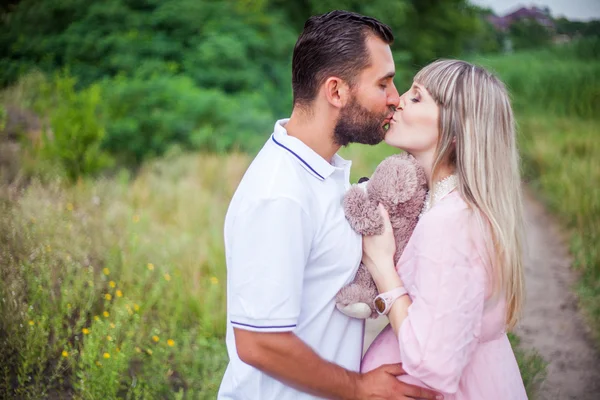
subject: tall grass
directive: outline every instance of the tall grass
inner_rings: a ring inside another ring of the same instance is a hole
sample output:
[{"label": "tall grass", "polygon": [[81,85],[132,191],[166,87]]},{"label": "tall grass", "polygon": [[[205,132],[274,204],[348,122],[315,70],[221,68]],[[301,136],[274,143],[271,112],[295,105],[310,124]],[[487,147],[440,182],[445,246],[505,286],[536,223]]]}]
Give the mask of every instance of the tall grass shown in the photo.
[{"label": "tall grass", "polygon": [[574,267],[581,275],[577,285],[577,292],[581,306],[600,346],[600,250],[597,246],[600,242],[600,161],[600,124],[594,121],[552,116],[523,116],[520,121],[524,174],[529,183],[544,201],[552,212],[558,216],[570,233],[570,250],[574,258]]},{"label": "tall grass", "polygon": [[552,211],[559,216],[563,223],[571,232],[570,249],[574,257],[574,267],[580,274],[577,289],[581,307],[600,346],[600,252],[597,247],[600,242],[600,138],[600,39],[592,38],[565,46],[559,46],[534,52],[518,53],[510,55],[481,58],[474,60],[492,69],[506,82],[512,96],[519,123],[519,141],[523,163],[524,177]]},{"label": "tall grass", "polygon": [[49,396],[95,399],[128,398],[214,398],[227,359],[223,341],[225,325],[225,273],[222,240],[222,220],[230,197],[248,163],[248,157],[233,154],[226,157],[203,155],[170,157],[145,166],[134,180],[125,172],[113,180],[82,181],[74,186],[33,183],[20,193],[4,189],[1,197],[0,228],[0,360],[0,398],[39,398]]},{"label": "tall grass", "polygon": [[497,72],[508,87],[512,95],[515,109],[518,113],[526,112],[530,113],[534,112],[547,116],[579,117],[589,119],[600,119],[600,39],[591,39],[573,44],[534,51],[487,57],[477,57],[473,61]]},{"label": "tall grass", "polygon": [[[223,338],[225,327],[225,269],[222,238],[223,217],[232,194],[251,159],[246,155],[184,155],[175,150],[168,156],[143,166],[135,175],[125,171],[110,179],[80,180],[75,186],[45,175],[43,183],[33,180],[24,188],[0,185],[0,398],[42,398],[47,397],[93,399],[132,398],[214,398],[227,360]],[[572,231],[571,248],[582,276],[578,289],[583,307],[597,335],[600,331],[600,257],[598,249],[600,219],[600,182],[598,126],[599,61],[578,56],[582,50],[568,48],[482,59],[478,60],[498,72],[512,91],[520,125],[520,139],[525,177]],[[371,147],[354,146],[341,150],[344,156],[354,161],[351,181],[370,175],[382,158],[397,151],[384,145]],[[526,384],[534,385],[543,375],[544,363],[537,355],[516,351]]]}]

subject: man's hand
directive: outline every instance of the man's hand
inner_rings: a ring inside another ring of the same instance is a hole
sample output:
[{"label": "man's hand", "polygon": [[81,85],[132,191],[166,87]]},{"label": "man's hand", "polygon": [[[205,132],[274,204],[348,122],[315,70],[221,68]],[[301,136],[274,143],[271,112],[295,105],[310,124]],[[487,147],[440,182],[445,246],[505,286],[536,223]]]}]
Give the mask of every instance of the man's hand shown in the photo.
[{"label": "man's hand", "polygon": [[389,364],[380,367],[365,374],[361,375],[357,383],[356,399],[391,400],[422,399],[443,399],[443,396],[431,390],[401,382],[396,377],[407,373],[402,369],[401,364]]}]

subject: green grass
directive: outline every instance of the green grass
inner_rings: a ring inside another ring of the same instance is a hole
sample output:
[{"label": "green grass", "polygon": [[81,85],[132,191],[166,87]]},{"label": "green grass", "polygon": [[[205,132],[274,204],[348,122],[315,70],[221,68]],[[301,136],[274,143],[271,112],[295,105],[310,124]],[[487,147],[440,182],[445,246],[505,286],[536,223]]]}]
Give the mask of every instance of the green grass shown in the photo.
[{"label": "green grass", "polygon": [[[225,270],[222,240],[222,224],[228,202],[251,157],[240,155],[218,156],[201,154],[175,156],[146,165],[135,179],[124,173],[112,179],[82,181],[75,186],[34,182],[19,194],[3,192],[0,222],[1,257],[4,262],[0,282],[1,297],[10,301],[0,303],[0,329],[3,334],[0,349],[0,397],[38,398],[42,395],[72,396],[76,398],[214,398],[227,361],[223,338],[225,326]],[[344,150],[344,155],[354,160],[353,180],[371,173],[383,156],[395,153],[394,149],[382,145],[370,148],[354,146]],[[519,357],[525,379],[538,379],[541,362],[535,355],[520,352]]]},{"label": "green grass", "polygon": [[508,87],[513,99],[513,107],[517,113],[528,112],[534,112],[546,116],[560,116],[600,120],[600,55],[595,58],[576,58],[574,47],[565,46],[556,48],[502,55],[476,57],[472,61],[485,67],[498,74]]},{"label": "green grass", "polygon": [[536,399],[536,393],[540,385],[546,377],[546,372],[547,362],[534,350],[526,350],[521,347],[519,337],[509,332],[508,336],[514,351],[528,397],[531,399]]},{"label": "green grass", "polygon": [[[224,343],[225,317],[225,269],[222,238],[223,220],[228,202],[251,158],[246,155],[174,154],[145,165],[133,176],[125,171],[109,179],[82,179],[75,186],[59,180],[34,155],[21,159],[28,172],[44,178],[40,181],[34,179],[22,187],[0,186],[0,398],[74,397],[83,399],[140,398],[214,398],[227,361]],[[570,231],[575,267],[581,274],[577,289],[583,310],[600,341],[600,253],[597,249],[600,224],[600,203],[599,76],[598,61],[566,56],[567,50],[549,51],[482,58],[481,62],[499,73],[513,93],[520,126],[519,138],[525,178]],[[353,146],[342,150],[342,155],[353,160],[352,181],[371,174],[379,161],[397,150],[383,145],[371,147]],[[534,352],[522,351],[515,336],[511,338],[528,392],[532,393],[545,374],[545,362]],[[35,93],[35,87],[20,92]]]},{"label": "green grass", "polygon": [[38,398],[55,394],[62,398],[68,394],[84,399],[139,398],[174,398],[179,390],[187,398],[214,399],[227,359],[223,339],[225,328],[225,272],[222,239],[222,223],[227,204],[248,162],[248,156],[201,155],[169,157],[145,166],[133,180],[126,172],[111,180],[82,181],[74,186],[33,182],[20,193],[2,189],[0,220],[0,299],[0,306],[0,398]]},{"label": "green grass", "polygon": [[505,82],[511,93],[519,124],[519,141],[521,152],[524,178],[553,213],[558,216],[570,233],[570,250],[574,258],[573,266],[580,276],[576,289],[581,308],[589,323],[598,346],[600,346],[600,251],[598,247],[600,240],[600,155],[600,39],[587,39],[568,45],[535,51],[485,57],[478,57],[473,60],[496,72]]},{"label": "green grass", "polygon": [[576,289],[582,309],[596,338],[596,342],[600,345],[600,251],[598,247],[600,240],[600,161],[600,123],[592,120],[524,115],[520,120],[522,157],[525,178],[554,214],[558,216],[570,234],[570,251],[574,259],[573,266],[580,275]]}]

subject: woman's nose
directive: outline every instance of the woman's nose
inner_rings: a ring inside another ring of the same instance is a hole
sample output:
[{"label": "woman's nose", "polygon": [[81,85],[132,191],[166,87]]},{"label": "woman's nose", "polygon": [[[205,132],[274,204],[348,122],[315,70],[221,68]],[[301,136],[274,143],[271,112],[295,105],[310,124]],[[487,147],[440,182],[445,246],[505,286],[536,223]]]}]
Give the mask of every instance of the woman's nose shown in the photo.
[{"label": "woman's nose", "polygon": [[401,96],[399,100],[399,101],[398,105],[397,110],[403,110],[403,109],[405,105],[404,96]]}]

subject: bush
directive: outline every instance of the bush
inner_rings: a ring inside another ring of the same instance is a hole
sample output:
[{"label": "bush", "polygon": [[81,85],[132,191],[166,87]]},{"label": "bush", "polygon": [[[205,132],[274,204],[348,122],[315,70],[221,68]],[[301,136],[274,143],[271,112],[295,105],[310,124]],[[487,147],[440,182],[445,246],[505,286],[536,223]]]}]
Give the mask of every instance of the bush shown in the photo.
[{"label": "bush", "polygon": [[42,108],[42,115],[46,114],[50,127],[44,130],[44,142],[41,148],[42,155],[52,161],[56,161],[64,170],[68,178],[74,181],[79,177],[93,175],[112,164],[112,158],[101,148],[105,132],[100,120],[101,92],[99,85],[93,85],[79,92],[75,91],[76,80],[67,74],[57,75],[53,81],[42,86],[41,91],[49,96],[43,106],[38,101],[38,108]]},{"label": "bush", "polygon": [[107,134],[104,144],[105,148],[130,164],[138,164],[144,159],[164,154],[171,145],[178,144],[186,148],[214,151],[224,151],[233,149],[254,150],[265,138],[270,131],[273,118],[261,102],[260,97],[248,95],[229,96],[216,89],[203,89],[196,86],[190,78],[183,76],[157,76],[147,79],[137,79],[117,78],[103,82],[107,112],[106,117]]}]

